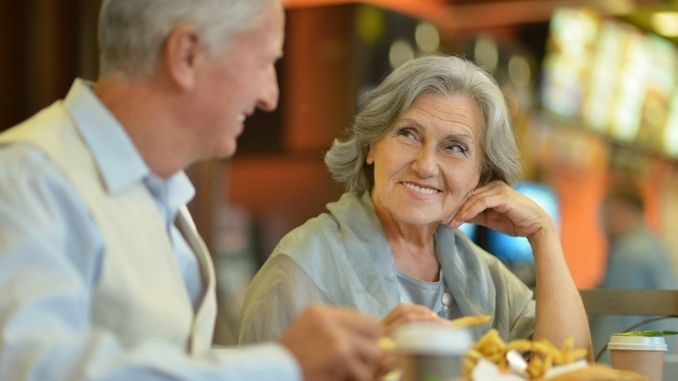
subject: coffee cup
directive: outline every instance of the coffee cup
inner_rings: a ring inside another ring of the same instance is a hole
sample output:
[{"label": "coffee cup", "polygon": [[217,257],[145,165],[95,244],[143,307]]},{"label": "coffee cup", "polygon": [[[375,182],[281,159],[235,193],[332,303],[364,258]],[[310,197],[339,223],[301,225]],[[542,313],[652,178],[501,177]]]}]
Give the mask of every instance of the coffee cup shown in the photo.
[{"label": "coffee cup", "polygon": [[451,327],[439,324],[427,323],[412,323],[401,327],[394,332],[393,339],[400,369],[402,373],[401,381],[456,381],[461,380],[461,359],[472,344],[472,337],[468,329]]},{"label": "coffee cup", "polygon": [[642,336],[612,335],[608,344],[608,348],[611,353],[611,364],[613,368],[623,370],[630,370],[646,376],[651,381],[662,381],[664,358],[667,347],[664,336]]}]

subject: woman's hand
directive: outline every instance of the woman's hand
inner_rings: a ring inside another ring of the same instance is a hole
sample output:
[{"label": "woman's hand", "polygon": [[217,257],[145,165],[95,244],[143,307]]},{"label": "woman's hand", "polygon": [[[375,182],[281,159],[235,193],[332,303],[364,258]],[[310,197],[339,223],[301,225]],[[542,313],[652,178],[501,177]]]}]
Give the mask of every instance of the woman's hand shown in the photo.
[{"label": "woman's hand", "polygon": [[[449,321],[440,317],[430,309],[424,306],[420,305],[401,303],[389,312],[381,321],[382,335],[389,336],[401,325],[414,322],[429,322],[443,324],[449,324]],[[395,368],[397,364],[395,356],[391,353],[386,353],[380,364],[379,376],[384,376]]]},{"label": "woman's hand", "polygon": [[518,192],[502,181],[493,181],[472,191],[453,217],[447,223],[455,229],[465,222],[472,222],[509,235],[527,237],[530,241],[539,234],[556,232],[554,224],[548,215],[537,203]]},{"label": "woman's hand", "polygon": [[381,321],[381,325],[384,335],[389,336],[392,334],[395,329],[404,324],[414,322],[430,322],[444,324],[449,324],[449,321],[440,317],[430,309],[424,306],[420,305],[401,303],[389,312]]}]

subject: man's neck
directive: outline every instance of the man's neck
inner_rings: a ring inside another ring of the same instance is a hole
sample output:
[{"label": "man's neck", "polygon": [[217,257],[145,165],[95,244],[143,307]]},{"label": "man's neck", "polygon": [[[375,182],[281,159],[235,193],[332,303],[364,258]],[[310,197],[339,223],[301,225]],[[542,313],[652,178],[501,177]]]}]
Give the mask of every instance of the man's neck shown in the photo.
[{"label": "man's neck", "polygon": [[181,109],[172,104],[171,89],[162,89],[162,85],[152,80],[125,80],[108,76],[102,78],[94,85],[94,92],[123,127],[151,171],[161,177],[167,178],[191,164],[190,153],[190,142],[181,133],[187,129],[181,129],[177,122],[181,118],[175,114]]}]

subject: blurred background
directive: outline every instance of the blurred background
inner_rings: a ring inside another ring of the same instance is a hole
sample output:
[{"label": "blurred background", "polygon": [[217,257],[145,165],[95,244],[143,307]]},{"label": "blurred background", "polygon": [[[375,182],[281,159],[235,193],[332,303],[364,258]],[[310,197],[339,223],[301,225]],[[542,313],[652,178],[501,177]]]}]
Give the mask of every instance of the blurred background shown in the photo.
[{"label": "blurred background", "polygon": [[[645,203],[645,221],[666,249],[672,269],[678,268],[678,234],[673,233],[678,222],[678,97],[677,76],[678,1],[624,0],[567,1],[563,0],[375,0],[371,1],[287,0],[285,55],[277,66],[281,91],[280,108],[273,113],[259,113],[249,120],[233,160],[203,162],[188,169],[199,193],[191,206],[198,226],[216,260],[225,326],[237,327],[240,301],[249,280],[283,234],[323,211],[326,203],[336,199],[343,191],[329,176],[321,160],[333,139],[344,135],[361,96],[405,60],[424,54],[456,54],[474,61],[496,77],[508,101],[525,168],[525,178],[516,188],[539,202],[557,220],[568,265],[579,288],[595,288],[604,275],[608,243],[601,226],[601,202],[608,184],[621,177],[639,184]],[[65,95],[74,77],[97,79],[96,22],[100,0],[1,0],[0,5],[0,84],[0,129],[6,129]],[[503,236],[472,226],[463,227],[471,237],[507,263],[528,285],[533,285],[532,256],[524,241]],[[232,341],[233,331],[227,328],[219,334],[224,342]]]}]

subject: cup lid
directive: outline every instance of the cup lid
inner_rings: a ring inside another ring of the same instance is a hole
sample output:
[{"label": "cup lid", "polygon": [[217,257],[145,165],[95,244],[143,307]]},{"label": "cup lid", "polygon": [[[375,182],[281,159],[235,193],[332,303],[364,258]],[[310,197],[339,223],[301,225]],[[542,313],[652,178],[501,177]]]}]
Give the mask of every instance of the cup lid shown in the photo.
[{"label": "cup lid", "polygon": [[472,345],[472,340],[471,335],[468,329],[454,327],[431,323],[411,323],[398,328],[393,335],[394,340],[397,351],[425,354],[456,355],[464,354]]},{"label": "cup lid", "polygon": [[616,335],[612,335],[608,344],[608,349],[613,350],[629,350],[662,351],[667,351],[667,345],[663,336],[638,336]]}]

